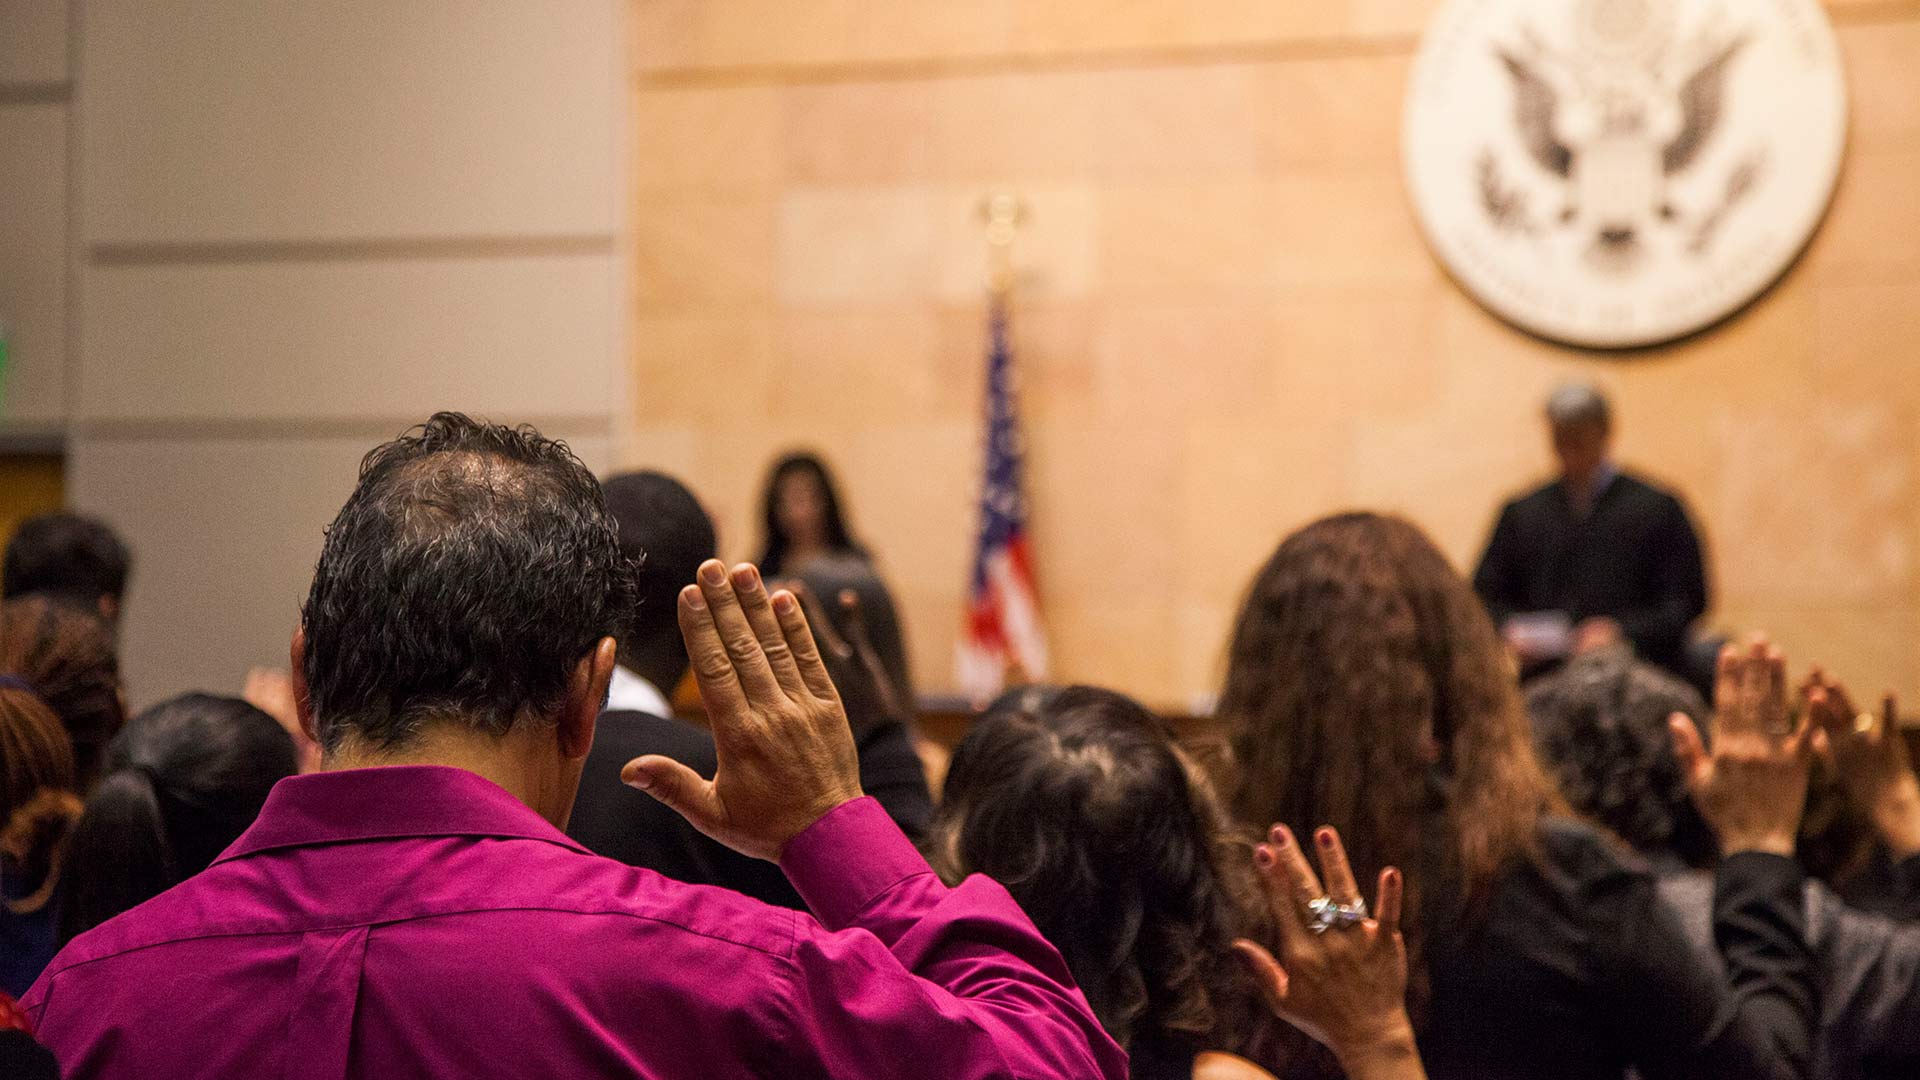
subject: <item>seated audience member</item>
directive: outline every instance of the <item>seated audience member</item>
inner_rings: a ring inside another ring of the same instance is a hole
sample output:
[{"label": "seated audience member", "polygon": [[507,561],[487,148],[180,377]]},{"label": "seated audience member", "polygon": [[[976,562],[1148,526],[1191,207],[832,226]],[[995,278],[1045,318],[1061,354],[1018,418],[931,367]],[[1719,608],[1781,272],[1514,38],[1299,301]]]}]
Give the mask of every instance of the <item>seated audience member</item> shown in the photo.
[{"label": "seated audience member", "polygon": [[[1543,760],[1557,776],[1574,810],[1613,831],[1647,859],[1660,876],[1661,890],[1678,913],[1703,964],[1720,965],[1713,943],[1713,874],[1714,852],[1688,843],[1697,830],[1687,797],[1686,773],[1676,752],[1669,718],[1680,715],[1702,725],[1707,711],[1690,686],[1617,650],[1583,657],[1530,687],[1526,700]],[[1820,882],[1808,881],[1805,891],[1807,930],[1820,989],[1821,1017],[1815,1035],[1815,1075],[1825,1079],[1920,1076],[1920,930],[1852,910]]]},{"label": "seated audience member", "polygon": [[0,671],[22,678],[59,719],[71,739],[77,790],[84,794],[97,779],[106,746],[125,721],[117,657],[110,628],[92,613],[36,595],[0,603]]},{"label": "seated audience member", "polygon": [[[736,852],[700,833],[681,816],[620,782],[620,769],[627,761],[650,753],[670,757],[711,779],[717,764],[715,741],[706,730],[672,717],[668,697],[687,672],[689,657],[676,619],[677,593],[716,551],[714,528],[700,503],[682,484],[658,472],[638,472],[611,477],[602,485],[623,553],[637,564],[638,598],[623,628],[606,710],[599,719],[567,834],[591,851],[690,883],[724,886],[764,901],[798,909],[804,900],[776,865]],[[863,790],[877,799],[912,840],[921,836],[932,813],[931,799],[906,727],[899,718],[872,707],[848,685],[848,676],[865,674],[842,664],[831,664],[854,728]]]},{"label": "seated audience member", "polygon": [[55,898],[59,884],[60,853],[80,812],[70,741],[55,715],[18,676],[0,674],[0,993],[16,997],[24,993],[56,953]]},{"label": "seated audience member", "polygon": [[291,1070],[317,1076],[1003,1077],[1120,1079],[1127,1068],[1052,949],[1001,887],[978,876],[948,889],[860,786],[851,731],[795,597],[766,591],[755,568],[706,562],[677,607],[718,750],[713,780],[658,755],[626,763],[625,776],[734,849],[781,863],[816,917],[597,858],[563,834],[631,609],[631,576],[597,482],[562,443],[444,412],[365,458],[355,490],[328,530],[293,645],[298,709],[325,753],[322,772],[282,780],[249,830],[203,873],[70,942],[21,1003],[69,1077],[253,1077]]},{"label": "seated audience member", "polygon": [[[1802,872],[1791,856],[1808,775],[1811,735],[1788,724],[1786,696],[1753,692],[1739,713],[1722,714],[1715,755],[1739,751],[1739,768],[1707,768],[1689,786],[1727,856],[1717,868],[1713,926],[1730,975],[1726,978],[1691,961],[1688,936],[1658,895],[1654,879],[1599,830],[1571,819],[1537,760],[1509,658],[1472,589],[1418,529],[1399,519],[1352,513],[1320,521],[1287,538],[1253,581],[1233,636],[1219,713],[1232,744],[1231,813],[1244,828],[1286,822],[1285,845],[1321,822],[1340,830],[1363,880],[1391,864],[1407,871],[1409,898],[1404,927],[1414,976],[1410,1003],[1425,1064],[1435,1077],[1617,1079],[1631,1068],[1643,1077],[1800,1077],[1807,1072],[1816,991],[1801,909]],[[1765,652],[1733,661],[1743,686],[1765,688],[1785,676]],[[1302,1074],[1326,1068],[1295,1048],[1275,1047],[1276,1056],[1294,1051]]]},{"label": "seated audience member", "polygon": [[[1123,695],[1090,687],[1029,688],[1008,693],[976,719],[954,756],[947,790],[929,841],[932,862],[950,881],[978,872],[1002,882],[1060,952],[1105,1029],[1129,1051],[1133,1080],[1256,1079],[1271,1074],[1220,1050],[1239,1046],[1249,1035],[1251,985],[1231,949],[1240,922],[1235,899],[1251,894],[1245,846],[1233,846],[1214,796],[1154,715]],[[1374,1016],[1337,1016],[1318,1025],[1338,1036],[1363,1033],[1338,1049],[1354,1080],[1420,1075],[1404,1008],[1404,959],[1377,952],[1370,957],[1386,968],[1340,979],[1370,985],[1393,982],[1397,967],[1399,988],[1373,1006]],[[1328,973],[1319,964],[1288,963],[1293,1001],[1319,1002],[1326,987],[1308,981]],[[1301,930],[1301,947],[1329,941]],[[1257,951],[1263,972],[1275,962],[1263,949]],[[1261,867],[1271,873],[1274,853],[1267,849]]]},{"label": "seated audience member", "polygon": [[1661,873],[1714,865],[1718,857],[1714,837],[1693,803],[1686,777],[1675,754],[1668,720],[1683,712],[1706,732],[1709,713],[1705,702],[1686,681],[1639,660],[1626,648],[1609,648],[1581,656],[1556,673],[1531,682],[1524,695],[1538,754],[1574,813],[1605,827],[1629,844]]},{"label": "seated audience member", "polygon": [[132,561],[127,547],[111,527],[98,519],[68,512],[53,512],[29,518],[19,524],[0,559],[0,601],[33,594],[83,608],[103,618],[111,626],[118,624]]},{"label": "seated audience member", "polygon": [[194,693],[179,696],[152,707],[130,721],[109,746],[105,775],[87,798],[85,810],[66,848],[59,933],[61,944],[204,870],[252,824],[275,783],[296,772],[295,746],[273,717],[239,699]]},{"label": "seated audience member", "polygon": [[1686,673],[1690,628],[1707,608],[1708,590],[1700,542],[1683,504],[1675,496],[1618,467],[1612,458],[1613,414],[1607,399],[1591,385],[1576,383],[1557,388],[1546,405],[1546,416],[1560,476],[1510,503],[1502,509],[1472,582],[1529,677],[1572,655],[1626,640],[1649,662]]}]

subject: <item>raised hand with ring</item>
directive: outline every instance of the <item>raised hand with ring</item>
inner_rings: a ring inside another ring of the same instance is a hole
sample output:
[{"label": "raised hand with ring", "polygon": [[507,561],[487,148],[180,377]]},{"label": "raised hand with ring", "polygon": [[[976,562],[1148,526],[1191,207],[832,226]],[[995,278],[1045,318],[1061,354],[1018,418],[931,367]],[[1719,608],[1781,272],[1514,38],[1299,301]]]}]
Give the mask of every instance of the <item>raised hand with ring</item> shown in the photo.
[{"label": "raised hand with ring", "polygon": [[1332,1049],[1351,1080],[1416,1080],[1425,1076],[1404,1002],[1408,963],[1399,926],[1404,888],[1398,869],[1386,868],[1380,874],[1375,917],[1363,899],[1338,833],[1326,827],[1316,832],[1317,855],[1326,880],[1324,888],[1289,829],[1277,824],[1254,853],[1276,933],[1278,958],[1263,945],[1244,939],[1235,942],[1274,1014]]}]

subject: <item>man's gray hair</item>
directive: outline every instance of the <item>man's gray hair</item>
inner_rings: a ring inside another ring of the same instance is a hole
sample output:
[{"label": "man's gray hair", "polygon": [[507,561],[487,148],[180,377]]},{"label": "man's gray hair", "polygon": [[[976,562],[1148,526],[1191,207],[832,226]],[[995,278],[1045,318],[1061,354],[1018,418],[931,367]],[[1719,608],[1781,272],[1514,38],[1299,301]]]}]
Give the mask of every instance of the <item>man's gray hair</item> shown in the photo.
[{"label": "man's gray hair", "polygon": [[1550,423],[1557,428],[1595,422],[1603,427],[1611,428],[1612,410],[1607,397],[1593,384],[1584,382],[1569,382],[1561,385],[1552,392],[1547,401],[1545,412]]}]

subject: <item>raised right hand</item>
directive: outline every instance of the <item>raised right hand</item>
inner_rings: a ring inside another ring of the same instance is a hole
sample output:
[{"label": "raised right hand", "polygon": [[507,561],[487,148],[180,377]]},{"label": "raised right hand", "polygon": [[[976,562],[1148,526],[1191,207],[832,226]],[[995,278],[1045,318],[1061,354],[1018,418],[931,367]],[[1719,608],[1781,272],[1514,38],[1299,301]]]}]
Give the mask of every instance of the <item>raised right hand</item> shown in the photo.
[{"label": "raised right hand", "polygon": [[756,567],[742,562],[730,574],[717,559],[700,566],[697,584],[681,590],[678,616],[716,747],[717,769],[711,782],[680,762],[655,754],[633,759],[622,769],[622,780],[661,801],[710,838],[748,855],[777,862],[786,843],[835,807],[862,796],[856,750],[841,701],[819,653],[801,604],[785,589],[769,597]]},{"label": "raised right hand", "polygon": [[1255,847],[1255,860],[1267,897],[1272,923],[1278,927],[1278,958],[1261,944],[1243,938],[1235,942],[1274,1014],[1333,1050],[1351,1080],[1418,1080],[1425,1076],[1404,1002],[1408,976],[1406,949],[1399,928],[1404,888],[1398,869],[1382,870],[1373,917],[1358,925],[1315,933],[1310,929],[1309,904],[1324,898],[1349,905],[1362,899],[1337,831],[1323,827],[1317,836],[1324,888],[1286,825],[1274,825],[1266,842]]},{"label": "raised right hand", "polygon": [[1678,759],[1697,808],[1717,836],[1723,853],[1757,851],[1792,857],[1796,851],[1798,830],[1805,807],[1812,754],[1825,745],[1825,737],[1808,714],[1793,720],[1783,655],[1759,635],[1746,648],[1729,644],[1720,655],[1716,674],[1714,747],[1709,754],[1691,719],[1685,713],[1673,713],[1669,723]]}]

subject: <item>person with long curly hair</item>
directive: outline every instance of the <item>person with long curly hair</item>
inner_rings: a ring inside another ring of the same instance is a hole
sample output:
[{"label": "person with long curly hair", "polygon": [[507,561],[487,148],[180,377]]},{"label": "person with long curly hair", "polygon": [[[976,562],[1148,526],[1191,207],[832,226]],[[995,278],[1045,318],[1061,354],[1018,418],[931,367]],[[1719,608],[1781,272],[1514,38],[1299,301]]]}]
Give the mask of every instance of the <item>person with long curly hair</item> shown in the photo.
[{"label": "person with long curly hair", "polygon": [[[1514,669],[1480,600],[1422,531],[1401,519],[1352,513],[1317,522],[1288,537],[1254,578],[1233,634],[1219,714],[1232,746],[1226,788],[1233,817],[1248,830],[1283,821],[1289,842],[1327,824],[1345,837],[1360,881],[1392,864],[1407,871],[1405,932],[1412,971],[1410,994],[1420,1049],[1434,1077],[1616,1079],[1632,1068],[1645,1077],[1792,1077],[1806,1074],[1815,991],[1799,902],[1803,875],[1791,857],[1813,738],[1803,727],[1782,733],[1786,702],[1756,689],[1738,739],[1718,739],[1713,758],[1691,743],[1689,786],[1729,854],[1718,870],[1715,923],[1729,978],[1695,964],[1676,916],[1662,905],[1652,876],[1598,829],[1572,819],[1534,752]],[[1332,1071],[1301,1041],[1277,1031],[1266,1057],[1298,1076]],[[1739,678],[1765,690],[1779,680],[1777,656],[1762,650],[1728,659]]]}]

